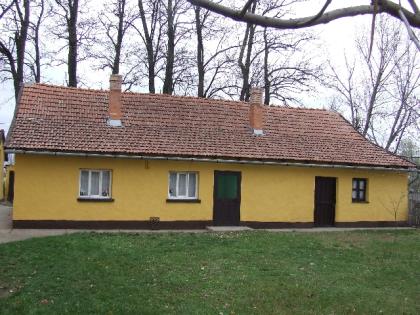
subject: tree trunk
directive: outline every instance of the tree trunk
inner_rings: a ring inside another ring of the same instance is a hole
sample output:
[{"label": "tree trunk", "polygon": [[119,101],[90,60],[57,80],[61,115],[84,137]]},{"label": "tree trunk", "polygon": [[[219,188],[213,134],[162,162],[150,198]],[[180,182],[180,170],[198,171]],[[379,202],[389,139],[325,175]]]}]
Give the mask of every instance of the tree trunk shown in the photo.
[{"label": "tree trunk", "polygon": [[174,56],[175,48],[175,37],[174,22],[174,18],[173,5],[172,0],[168,0],[167,7],[167,51],[166,60],[165,75],[163,87],[163,94],[173,94],[173,73],[175,54]]},{"label": "tree trunk", "polygon": [[16,51],[17,58],[16,59],[16,75],[14,79],[15,99],[17,100],[22,83],[23,85],[24,73],[24,65],[26,44],[30,19],[30,0],[24,0],[23,5],[24,3],[24,12],[23,16],[17,1],[16,4],[16,8],[18,12],[20,19],[20,23],[21,27],[20,32],[16,31],[15,35]]},{"label": "tree trunk", "polygon": [[68,86],[71,87],[77,87],[77,79],[78,47],[77,28],[78,8],[79,0],[73,0],[73,2],[69,0],[68,5],[69,3],[69,13],[70,15],[67,21],[67,24],[69,36],[68,64],[68,77],[69,75]]},{"label": "tree trunk", "polygon": [[202,32],[202,25],[203,27],[200,17],[200,7],[194,7],[195,13],[196,32],[197,38],[197,61],[198,79],[197,96],[200,97],[205,97],[204,88],[205,69],[204,64],[204,50]]},{"label": "tree trunk", "polygon": [[373,88],[372,93],[370,98],[367,112],[366,116],[365,125],[362,132],[363,135],[366,136],[369,129],[372,117],[373,109],[376,102],[377,95],[379,90],[383,73],[382,69],[379,69]]},{"label": "tree trunk", "polygon": [[122,46],[122,42],[124,34],[124,26],[125,10],[126,0],[119,0],[118,3],[118,27],[117,40],[115,46],[115,54],[112,71],[112,74],[119,74],[120,60]]},{"label": "tree trunk", "polygon": [[[148,77],[149,93],[155,93],[155,58],[154,53],[153,40],[149,31],[147,23],[146,16],[143,5],[143,1],[139,0],[138,3],[143,30],[146,49],[147,54],[148,72]],[[154,6],[154,18],[157,18],[158,11],[158,6],[156,3]],[[153,26],[154,21],[152,21]]]},{"label": "tree trunk", "polygon": [[[251,63],[251,57],[254,40],[255,29],[255,25],[249,24],[248,22],[239,58],[239,63],[242,75],[242,84],[240,96],[240,101],[248,101],[250,94],[250,87],[249,78]],[[252,4],[251,10],[250,8],[251,13],[255,13],[257,1]],[[243,62],[243,59],[245,52],[246,49],[245,62]]]},{"label": "tree trunk", "polygon": [[34,29],[34,41],[35,57],[34,64],[35,62],[34,69],[34,78],[36,83],[40,83],[41,79],[41,57],[39,43],[39,31],[43,15],[44,14],[45,4],[44,0],[40,0],[42,1],[40,3],[41,7],[37,22]]},{"label": "tree trunk", "polygon": [[264,29],[264,34],[263,32],[264,40],[264,104],[269,105],[270,101],[270,82],[268,65],[269,59],[268,61],[269,53],[269,48],[267,34],[267,29]]}]

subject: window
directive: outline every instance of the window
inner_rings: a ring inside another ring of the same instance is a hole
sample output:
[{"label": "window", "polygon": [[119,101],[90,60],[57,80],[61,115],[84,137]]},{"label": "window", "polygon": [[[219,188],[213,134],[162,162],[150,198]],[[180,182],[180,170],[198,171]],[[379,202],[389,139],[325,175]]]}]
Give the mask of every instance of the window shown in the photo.
[{"label": "window", "polygon": [[366,196],[367,186],[367,181],[366,179],[354,178],[352,184],[352,201],[355,202],[366,202],[367,200]]},{"label": "window", "polygon": [[111,189],[110,191],[111,183],[111,171],[107,170],[80,170],[80,184],[79,197],[83,198],[98,199],[109,199],[111,195]]},{"label": "window", "polygon": [[168,193],[169,199],[197,199],[197,172],[169,172],[169,191]]}]

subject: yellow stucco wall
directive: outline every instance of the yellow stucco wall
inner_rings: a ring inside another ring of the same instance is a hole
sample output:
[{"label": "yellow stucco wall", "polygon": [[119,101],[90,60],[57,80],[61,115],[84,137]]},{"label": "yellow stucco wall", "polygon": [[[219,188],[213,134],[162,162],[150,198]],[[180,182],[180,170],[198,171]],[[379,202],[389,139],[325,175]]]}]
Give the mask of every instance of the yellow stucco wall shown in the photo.
[{"label": "yellow stucco wall", "polygon": [[[70,157],[59,157],[17,154],[16,159],[15,198],[13,220],[147,220],[151,217],[160,217],[160,221],[185,220],[212,220],[213,212],[213,190],[214,170],[242,171],[241,221],[294,222],[313,222],[315,176],[324,176],[337,177],[337,189],[336,222],[371,221],[393,221],[392,205],[403,196],[397,220],[402,221],[407,219],[407,173],[376,171],[360,171],[345,169],[312,168],[258,165],[222,164],[197,162],[147,161],[129,159]],[[112,197],[116,200],[110,203],[77,201],[79,185],[79,172],[81,168],[104,169],[112,169]],[[168,171],[199,171],[199,184],[198,193],[202,203],[167,203]],[[353,177],[368,178],[368,203],[358,204],[351,202],[351,186]]]}]

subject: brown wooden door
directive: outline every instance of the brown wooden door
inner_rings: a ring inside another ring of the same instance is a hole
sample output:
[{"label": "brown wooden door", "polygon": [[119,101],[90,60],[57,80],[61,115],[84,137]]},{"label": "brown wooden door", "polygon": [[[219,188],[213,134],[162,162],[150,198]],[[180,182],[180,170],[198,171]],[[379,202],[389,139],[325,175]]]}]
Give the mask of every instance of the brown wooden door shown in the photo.
[{"label": "brown wooden door", "polygon": [[335,221],[335,215],[336,193],[336,178],[328,177],[315,177],[315,201],[314,222],[315,226],[333,226]]},{"label": "brown wooden door", "polygon": [[225,171],[215,171],[214,176],[214,197],[213,220],[213,224],[217,226],[237,226],[240,222],[240,212],[241,190],[241,172]]}]

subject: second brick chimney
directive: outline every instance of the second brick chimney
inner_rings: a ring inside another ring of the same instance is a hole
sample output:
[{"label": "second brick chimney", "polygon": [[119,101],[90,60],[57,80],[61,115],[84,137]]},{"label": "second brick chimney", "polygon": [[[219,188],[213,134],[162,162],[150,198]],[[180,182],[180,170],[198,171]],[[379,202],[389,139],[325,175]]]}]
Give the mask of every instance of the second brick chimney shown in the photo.
[{"label": "second brick chimney", "polygon": [[109,126],[114,127],[122,127],[121,117],[122,119],[121,105],[122,107],[121,89],[122,81],[122,76],[117,74],[112,74],[110,77],[109,105],[108,112],[109,110],[109,117],[107,122]]},{"label": "second brick chimney", "polygon": [[252,128],[254,135],[263,135],[263,109],[262,105],[263,101],[263,88],[256,87],[252,88],[251,87],[250,96],[250,109],[249,113],[250,127]]}]

